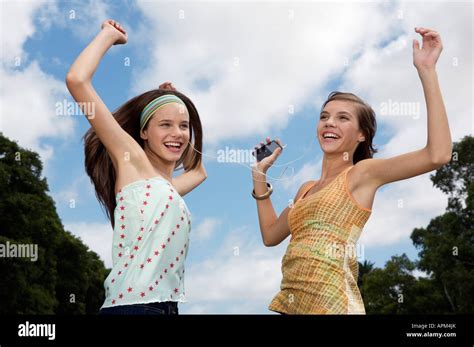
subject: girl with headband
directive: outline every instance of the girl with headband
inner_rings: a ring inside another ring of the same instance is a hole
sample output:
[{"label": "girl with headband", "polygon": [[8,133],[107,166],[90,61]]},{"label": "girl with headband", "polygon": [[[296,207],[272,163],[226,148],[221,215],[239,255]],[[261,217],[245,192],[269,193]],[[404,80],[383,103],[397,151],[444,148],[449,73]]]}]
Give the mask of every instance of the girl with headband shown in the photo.
[{"label": "girl with headband", "polygon": [[[184,301],[184,262],[188,251],[189,241],[188,235],[191,227],[190,213],[182,197],[206,180],[206,173],[201,161],[202,141],[202,128],[198,112],[190,99],[178,91],[168,82],[155,89],[136,96],[111,113],[96,92],[92,84],[92,77],[102,57],[112,45],[127,43],[127,33],[118,22],[109,19],[102,24],[101,31],[82,52],[70,68],[66,78],[66,84],[72,96],[81,106],[92,127],[85,133],[85,162],[86,170],[92,181],[99,201],[104,207],[113,228],[113,267],[104,284],[106,297],[100,314],[178,314],[177,303]],[[174,178],[173,171],[182,164],[186,172]],[[82,106],[93,103],[93,108]],[[88,113],[90,109],[94,110],[93,114]]]},{"label": "girl with headband", "polygon": [[356,243],[370,215],[376,191],[385,184],[417,176],[437,169],[450,161],[452,148],[450,130],[436,71],[436,63],[442,50],[441,36],[433,29],[415,28],[416,32],[422,36],[422,48],[417,40],[413,40],[413,61],[421,81],[427,105],[427,142],[424,148],[387,159],[372,159],[375,150],[372,143],[376,128],[375,114],[372,108],[357,96],[350,93],[333,92],[323,104],[317,128],[317,137],[323,153],[321,178],[304,183],[297,192],[293,202],[278,217],[269,198],[273,188],[266,181],[266,173],[281,153],[280,147],[270,156],[257,163],[253,170],[254,196],[257,200],[258,215],[263,241],[266,246],[276,246],[291,234],[291,239],[282,263],[283,278],[280,291],[274,298],[269,306],[270,310],[286,314],[365,314],[365,308],[357,285],[358,265],[355,249]]}]

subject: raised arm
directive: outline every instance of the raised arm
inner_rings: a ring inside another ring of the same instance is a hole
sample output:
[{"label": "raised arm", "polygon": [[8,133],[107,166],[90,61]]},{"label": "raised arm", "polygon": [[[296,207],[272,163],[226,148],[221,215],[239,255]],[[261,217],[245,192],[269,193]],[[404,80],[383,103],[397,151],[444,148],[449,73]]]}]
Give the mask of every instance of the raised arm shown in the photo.
[{"label": "raised arm", "polygon": [[386,159],[369,159],[358,162],[354,168],[377,187],[387,183],[413,177],[437,169],[451,160],[452,144],[448,120],[438,80],[436,69],[436,63],[442,51],[442,42],[439,34],[432,29],[420,28],[414,28],[422,37],[422,48],[417,40],[413,40],[413,62],[418,72],[422,85],[426,102],[427,112],[427,142],[424,148],[401,155]]},{"label": "raised arm", "polygon": [[192,170],[186,171],[182,174],[174,178],[172,182],[174,186],[177,190],[180,195],[183,196],[191,191],[201,184],[207,177],[207,174],[205,170],[204,166],[201,161],[199,166]]},{"label": "raised arm", "polygon": [[[112,45],[119,44],[125,44],[127,41],[127,35],[124,29],[116,22],[112,20],[107,20],[102,25],[101,31],[85,49],[81,53],[72,65],[69,70],[66,77],[66,84],[71,94],[81,108],[100,140],[106,148],[116,169],[120,163],[124,163],[123,157],[130,157],[129,163],[139,162],[145,154],[139,145],[116,121],[113,116],[95,90],[92,84],[92,77],[104,55]],[[88,114],[89,110],[94,110],[93,114]]]}]

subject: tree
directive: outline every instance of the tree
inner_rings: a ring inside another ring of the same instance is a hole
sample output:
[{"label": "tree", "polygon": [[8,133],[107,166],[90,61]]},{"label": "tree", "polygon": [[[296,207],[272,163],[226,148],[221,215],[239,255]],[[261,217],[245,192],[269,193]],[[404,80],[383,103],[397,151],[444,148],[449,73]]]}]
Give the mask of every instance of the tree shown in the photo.
[{"label": "tree", "polygon": [[474,226],[473,209],[474,187],[474,137],[467,136],[453,146],[453,160],[447,165],[438,170],[431,178],[435,186],[450,195],[446,213],[432,220],[426,228],[416,228],[411,235],[414,245],[419,249],[419,268],[429,273],[432,278],[440,284],[446,298],[449,302],[451,311],[455,313],[474,313]]},{"label": "tree", "polygon": [[[447,210],[444,214],[431,220],[426,228],[417,228],[413,230],[411,238],[415,246],[419,251],[419,261],[411,262],[406,255],[394,256],[388,261],[383,269],[375,268],[368,263],[360,264],[361,270],[359,285],[367,313],[392,313],[429,314],[474,313],[474,226],[473,209],[474,187],[474,137],[467,136],[453,146],[453,160],[438,170],[430,177],[435,186],[449,195]],[[414,270],[420,270],[426,273],[426,277],[414,277]]]},{"label": "tree", "polygon": [[359,262],[358,281],[358,286],[361,287],[363,279],[366,274],[368,274],[373,271],[375,263],[374,265],[374,263],[367,260],[363,260],[365,261],[362,263]]},{"label": "tree", "polygon": [[400,256],[392,256],[383,269],[375,268],[365,275],[362,282],[361,291],[367,314],[426,314],[445,313],[449,311],[449,306],[442,292],[436,282],[428,278],[417,278],[413,273],[416,268],[416,263],[412,261],[404,254]]},{"label": "tree", "polygon": [[81,313],[97,313],[104,296],[103,282],[107,273],[103,263],[95,253],[90,251],[81,241],[64,229],[55,209],[54,200],[47,194],[48,186],[45,178],[41,178],[42,164],[37,153],[19,147],[16,143],[9,140],[0,133],[0,245],[37,245],[38,249],[37,261],[31,261],[31,258],[7,257],[0,258],[0,274],[2,281],[0,288],[0,313],[26,314]]},{"label": "tree", "polygon": [[411,262],[405,254],[401,256],[393,256],[386,264],[384,269],[375,269],[365,276],[362,286],[363,297],[367,313],[393,314],[398,313],[405,313],[406,307],[404,304],[406,292],[413,286],[416,280],[411,273],[415,269],[415,264]]}]

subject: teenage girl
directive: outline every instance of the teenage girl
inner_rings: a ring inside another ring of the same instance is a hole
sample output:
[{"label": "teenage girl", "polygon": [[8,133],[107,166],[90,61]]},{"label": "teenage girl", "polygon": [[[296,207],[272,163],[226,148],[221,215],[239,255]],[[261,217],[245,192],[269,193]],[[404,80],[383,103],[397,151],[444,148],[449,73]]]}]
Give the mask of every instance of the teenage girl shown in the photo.
[{"label": "teenage girl", "polygon": [[269,198],[272,192],[271,184],[266,182],[266,173],[282,151],[278,148],[273,154],[257,163],[253,170],[254,196],[257,200],[259,222],[263,241],[266,246],[276,246],[291,234],[291,240],[282,262],[283,277],[280,291],[274,298],[269,307],[272,311],[289,314],[334,314],[365,313],[364,305],[357,285],[358,265],[355,253],[355,245],[370,215],[376,191],[385,184],[417,176],[437,169],[450,161],[452,148],[450,130],[436,71],[436,63],[442,50],[441,37],[435,30],[424,28],[414,28],[422,37],[422,48],[417,40],[413,40],[413,60],[422,84],[427,107],[427,142],[425,147],[418,150],[387,159],[373,159],[374,150],[372,142],[376,129],[375,114],[371,107],[354,94],[333,92],[323,104],[316,133],[323,155],[321,178],[303,184],[298,191],[291,206],[286,208],[278,217]]},{"label": "teenage girl", "polygon": [[[103,205],[114,229],[113,240],[113,267],[105,282],[106,299],[101,309],[101,314],[178,314],[177,303],[184,301],[184,263],[189,244],[190,214],[182,197],[204,181],[207,175],[201,161],[202,141],[202,130],[199,115],[192,101],[177,90],[168,82],[161,85],[159,89],[148,91],[129,100],[112,114],[93,87],[92,77],[101,59],[111,46],[127,43],[127,33],[117,21],[107,20],[102,24],[101,30],[71,66],[66,78],[66,84],[71,94],[81,107],[91,125],[91,129],[85,134],[85,160],[86,170],[94,185],[99,202]],[[173,177],[174,170],[182,165],[186,171],[179,176]]]}]

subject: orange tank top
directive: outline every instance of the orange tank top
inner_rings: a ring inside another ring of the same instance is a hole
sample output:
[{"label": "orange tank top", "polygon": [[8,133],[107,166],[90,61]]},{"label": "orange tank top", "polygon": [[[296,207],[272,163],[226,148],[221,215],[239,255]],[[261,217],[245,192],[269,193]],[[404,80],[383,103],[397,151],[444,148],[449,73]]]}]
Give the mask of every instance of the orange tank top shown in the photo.
[{"label": "orange tank top", "polygon": [[269,309],[273,311],[290,314],[365,314],[364,305],[357,285],[358,267],[356,245],[362,230],[372,211],[359,205],[352,196],[347,187],[347,174],[352,166],[340,174],[331,182],[319,191],[304,198],[313,185],[307,188],[302,198],[297,201],[288,214],[288,222],[291,233],[291,239],[285,255],[282,261],[282,271],[283,277],[280,291],[271,302]]}]

